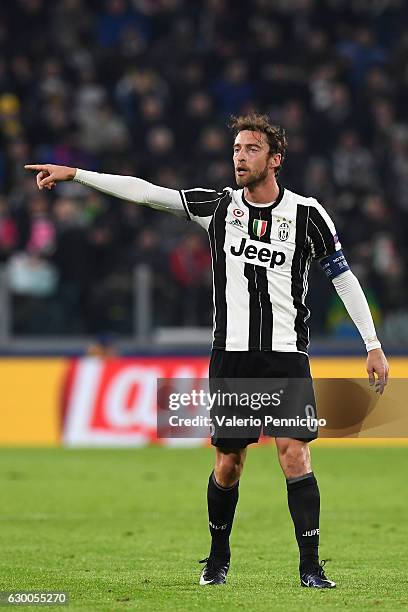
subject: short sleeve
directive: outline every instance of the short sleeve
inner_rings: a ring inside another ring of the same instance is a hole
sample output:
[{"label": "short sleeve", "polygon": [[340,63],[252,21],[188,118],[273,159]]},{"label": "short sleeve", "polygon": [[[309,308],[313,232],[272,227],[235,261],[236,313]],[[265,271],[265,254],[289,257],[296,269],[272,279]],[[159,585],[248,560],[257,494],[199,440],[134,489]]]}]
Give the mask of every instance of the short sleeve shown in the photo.
[{"label": "short sleeve", "polygon": [[196,189],[181,190],[180,193],[184,208],[187,216],[189,220],[194,220],[206,229],[207,229],[215,212],[223,199],[226,198],[231,199],[231,191],[228,187],[221,191],[212,190],[212,189],[194,188]]},{"label": "short sleeve", "polygon": [[341,250],[341,244],[339,240],[335,226],[331,218],[325,209],[316,200],[312,199],[312,203],[309,207],[308,228],[308,236],[311,253],[314,259],[319,260]]}]

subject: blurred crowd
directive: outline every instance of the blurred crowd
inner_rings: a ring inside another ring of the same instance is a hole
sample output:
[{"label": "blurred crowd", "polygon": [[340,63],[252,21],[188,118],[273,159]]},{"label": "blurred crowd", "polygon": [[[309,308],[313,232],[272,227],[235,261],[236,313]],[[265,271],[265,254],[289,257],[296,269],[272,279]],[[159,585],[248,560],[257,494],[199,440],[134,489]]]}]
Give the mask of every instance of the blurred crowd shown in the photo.
[{"label": "blurred crowd", "polygon": [[[14,0],[0,15],[0,265],[5,264],[13,297],[13,330],[20,334],[133,333],[134,267],[143,264],[152,272],[154,325],[211,325],[211,269],[206,236],[201,229],[171,216],[110,198],[73,183],[62,184],[50,194],[37,191],[34,178],[23,170],[24,163],[49,162],[105,172],[138,176],[164,186],[218,188],[233,184],[230,135],[226,127],[230,115],[258,109],[286,128],[289,144],[280,182],[293,191],[316,197],[333,216],[350,265],[362,282],[383,337],[394,344],[408,339],[408,117],[408,15],[405,0],[221,0]],[[312,272],[310,302],[314,332],[346,337],[356,334],[328,281],[317,268]]]}]

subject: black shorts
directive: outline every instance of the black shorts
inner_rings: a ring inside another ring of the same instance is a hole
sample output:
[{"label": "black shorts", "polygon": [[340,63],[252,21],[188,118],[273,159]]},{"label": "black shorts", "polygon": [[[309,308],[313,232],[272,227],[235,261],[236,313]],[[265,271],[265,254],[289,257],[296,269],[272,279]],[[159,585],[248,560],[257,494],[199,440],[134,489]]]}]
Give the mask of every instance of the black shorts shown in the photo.
[{"label": "black shorts", "polygon": [[[279,387],[285,386],[285,400],[269,420],[274,416],[299,418],[305,419],[305,405],[310,412],[306,412],[307,416],[317,418],[316,405],[308,358],[306,354],[295,352],[257,351],[228,351],[213,349],[209,367],[210,391],[214,394],[221,389],[231,391],[249,387],[256,388],[257,383],[255,379],[262,379],[262,389],[268,388],[282,391]],[[215,417],[218,414],[225,414],[225,408],[215,403],[211,411],[212,425],[211,444],[217,447],[240,449],[259,441],[260,433],[273,437],[287,437],[307,441],[311,441],[317,438],[317,427],[296,426],[288,429],[276,428],[273,424],[267,427],[262,419],[262,426],[247,427],[241,428],[244,434],[241,438],[239,426],[233,430],[220,426]],[[240,406],[234,405],[228,414],[242,414]],[[289,378],[297,380],[288,383]]]}]

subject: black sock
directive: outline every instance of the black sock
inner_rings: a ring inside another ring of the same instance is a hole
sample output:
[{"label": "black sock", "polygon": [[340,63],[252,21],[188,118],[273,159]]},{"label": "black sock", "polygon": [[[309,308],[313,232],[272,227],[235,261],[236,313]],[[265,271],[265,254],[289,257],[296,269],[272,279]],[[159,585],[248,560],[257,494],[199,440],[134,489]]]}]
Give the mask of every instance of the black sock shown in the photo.
[{"label": "black sock", "polygon": [[296,538],[298,543],[300,554],[300,572],[318,564],[319,528],[320,506],[320,497],[317,482],[312,471],[300,477],[287,480],[288,503],[295,529]]},{"label": "black sock", "polygon": [[222,487],[217,483],[213,471],[209,478],[207,494],[208,505],[209,527],[212,539],[210,556],[229,561],[230,555],[229,537],[231,532],[236,507],[238,500],[239,480],[236,484],[229,488]]}]

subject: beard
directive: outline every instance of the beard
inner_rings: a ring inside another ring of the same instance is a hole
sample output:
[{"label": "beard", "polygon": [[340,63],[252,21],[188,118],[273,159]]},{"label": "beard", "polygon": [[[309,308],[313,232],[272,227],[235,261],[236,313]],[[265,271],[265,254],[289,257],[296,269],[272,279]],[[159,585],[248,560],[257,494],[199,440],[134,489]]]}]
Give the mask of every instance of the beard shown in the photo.
[{"label": "beard", "polygon": [[264,169],[259,171],[253,172],[249,172],[244,176],[238,176],[236,173],[236,182],[238,186],[242,188],[245,187],[249,187],[253,188],[263,183],[267,179],[268,175],[268,163],[266,163]]}]

